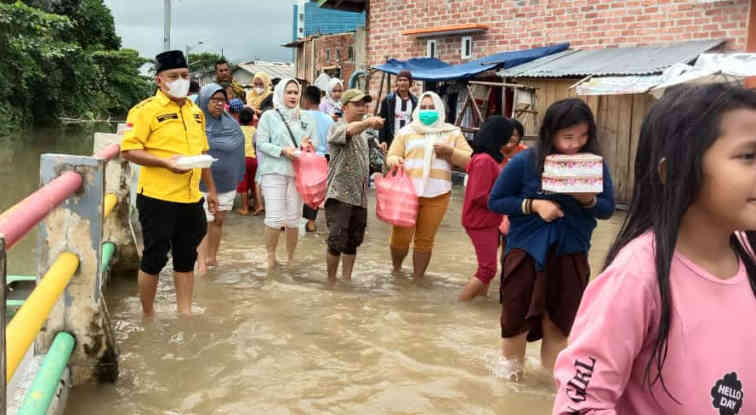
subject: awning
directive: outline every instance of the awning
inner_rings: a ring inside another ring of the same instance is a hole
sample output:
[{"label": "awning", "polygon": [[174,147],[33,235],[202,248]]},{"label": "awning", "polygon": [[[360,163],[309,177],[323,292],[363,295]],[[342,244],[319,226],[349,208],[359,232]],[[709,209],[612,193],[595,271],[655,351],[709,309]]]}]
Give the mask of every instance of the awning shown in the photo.
[{"label": "awning", "polygon": [[488,30],[490,26],[483,24],[457,24],[455,25],[449,25],[439,26],[421,29],[412,29],[401,32],[402,35],[408,36],[412,36],[420,38],[427,37],[443,36],[476,33],[484,32]]},{"label": "awning", "polygon": [[646,76],[629,76],[607,77],[600,77],[592,78],[582,83],[575,88],[578,95],[609,95],[640,94],[647,93],[651,88],[659,84],[663,75],[648,75]]},{"label": "awning", "polygon": [[681,64],[670,68],[662,74],[662,79],[660,83],[652,88],[650,92],[658,98],[662,96],[666,88],[683,83],[699,83],[724,82],[740,80],[749,77],[756,76],[756,53],[707,54],[700,55],[693,66]]},{"label": "awning", "polygon": [[595,77],[577,86],[576,91],[578,95],[610,95],[650,93],[660,98],[666,88],[683,83],[704,83],[733,81],[756,75],[756,54],[750,53],[735,53],[729,54],[703,53],[696,60],[695,65],[689,65],[685,63],[676,63],[667,68],[663,73],[644,76]]},{"label": "awning", "polygon": [[711,40],[699,40],[658,45],[567,51],[560,56],[543,58],[525,65],[513,67],[498,74],[502,77],[552,78],[571,77],[602,76],[638,76],[659,74],[672,65],[679,62],[688,63],[694,60],[701,54],[720,46],[725,43],[726,39],[713,39]]},{"label": "awning", "polygon": [[413,74],[413,79],[427,81],[437,81],[467,79],[483,72],[499,68],[507,68],[525,63],[538,58],[563,51],[569,47],[569,43],[563,43],[557,45],[518,51],[503,52],[465,63],[456,65],[451,65],[435,58],[412,58],[405,61],[390,59],[384,64],[375,66],[375,69],[391,74],[396,75],[403,70],[408,70]]}]

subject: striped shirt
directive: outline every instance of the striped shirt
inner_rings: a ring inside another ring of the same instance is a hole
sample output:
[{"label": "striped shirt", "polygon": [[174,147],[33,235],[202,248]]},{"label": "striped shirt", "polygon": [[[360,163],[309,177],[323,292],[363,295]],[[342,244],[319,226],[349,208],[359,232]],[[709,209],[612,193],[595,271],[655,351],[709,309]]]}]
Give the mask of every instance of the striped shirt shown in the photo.
[{"label": "striped shirt", "polygon": [[[419,197],[432,198],[448,193],[451,189],[451,171],[452,163],[460,167],[464,168],[469,160],[472,150],[460,130],[438,134],[420,134],[415,132],[409,127],[405,127],[398,132],[388,152],[388,157],[399,157],[404,159],[404,165],[406,173],[412,180]],[[431,161],[431,168],[427,182],[423,186],[423,173],[426,139],[435,139],[436,144],[447,144],[454,147],[454,154],[448,159],[434,155]]]}]

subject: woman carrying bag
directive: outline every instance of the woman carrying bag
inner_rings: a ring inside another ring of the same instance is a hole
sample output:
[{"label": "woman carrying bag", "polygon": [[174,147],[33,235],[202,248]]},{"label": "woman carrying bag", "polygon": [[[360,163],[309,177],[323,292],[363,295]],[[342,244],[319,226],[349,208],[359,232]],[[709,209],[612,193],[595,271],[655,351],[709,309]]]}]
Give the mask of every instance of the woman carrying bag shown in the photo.
[{"label": "woman carrying bag", "polygon": [[412,181],[419,200],[419,207],[415,226],[411,228],[394,226],[390,238],[390,246],[394,272],[401,272],[402,263],[408,252],[410,244],[414,237],[413,278],[423,278],[430,261],[435,236],[448,206],[452,186],[451,177],[452,164],[463,169],[470,160],[472,150],[458,127],[445,122],[445,106],[440,97],[433,92],[426,92],[420,97],[418,106],[414,111],[411,123],[398,131],[388,151],[387,162],[389,167],[402,166]]},{"label": "woman carrying bag", "polygon": [[282,228],[286,228],[286,241],[287,257],[289,264],[293,259],[298,239],[298,226],[303,206],[302,200],[296,189],[294,168],[292,163],[297,157],[299,148],[313,145],[310,139],[315,133],[315,122],[299,109],[300,86],[296,80],[288,78],[278,83],[273,94],[274,110],[264,112],[258,124],[257,137],[257,145],[259,161],[259,173],[261,177],[265,204],[265,227],[268,268],[272,269],[277,266],[276,251]]}]

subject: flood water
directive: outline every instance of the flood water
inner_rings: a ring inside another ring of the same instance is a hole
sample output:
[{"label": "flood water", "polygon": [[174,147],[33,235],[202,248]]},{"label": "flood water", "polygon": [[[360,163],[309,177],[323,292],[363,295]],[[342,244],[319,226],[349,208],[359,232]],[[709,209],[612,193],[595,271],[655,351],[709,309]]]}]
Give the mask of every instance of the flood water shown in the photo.
[{"label": "flood water", "polygon": [[[29,130],[9,137],[0,137],[0,212],[4,211],[24,198],[39,187],[39,169],[40,155],[44,153],[61,153],[83,155],[92,154],[94,131],[109,131],[110,125],[101,125],[84,127],[72,126],[67,127]],[[33,275],[37,273],[37,233],[35,228],[9,250],[8,274],[25,275]]]},{"label": "flood water", "polygon": [[[326,284],[324,215],[318,218],[319,231],[300,239],[297,265],[266,274],[262,217],[228,216],[217,267],[195,282],[194,315],[184,319],[175,315],[175,298],[170,272],[161,275],[155,320],[143,321],[134,275],[113,276],[106,293],[120,350],[121,377],[115,385],[83,385],[74,389],[65,414],[323,414],[549,414],[555,392],[550,375],[539,369],[539,343],[529,344],[526,377],[520,385],[507,382],[492,374],[500,348],[498,280],[493,281],[488,298],[479,298],[468,304],[460,304],[455,299],[476,267],[475,253],[460,223],[463,189],[457,188],[436,240],[433,258],[425,281],[417,283],[409,275],[411,261],[405,262],[405,276],[392,276],[387,244],[389,227],[376,219],[371,195],[366,242],[359,250],[352,283]],[[3,184],[10,184],[13,195],[0,194],[0,208],[6,208],[37,186],[38,176],[38,156],[41,151],[91,152],[91,137],[88,148],[78,141],[68,149],[46,142],[18,147],[7,157],[0,148]],[[618,217],[601,222],[594,235],[590,261],[594,271],[598,269],[619,224]],[[35,272],[37,254],[28,252],[37,242],[28,238],[11,251],[10,272]],[[20,162],[24,168],[8,168]]]}]

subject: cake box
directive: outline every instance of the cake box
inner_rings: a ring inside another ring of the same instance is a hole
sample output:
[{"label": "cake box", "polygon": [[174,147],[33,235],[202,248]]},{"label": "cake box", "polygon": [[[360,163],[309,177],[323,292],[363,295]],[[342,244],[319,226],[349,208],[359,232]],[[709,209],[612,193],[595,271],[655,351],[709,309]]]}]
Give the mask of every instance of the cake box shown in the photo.
[{"label": "cake box", "polygon": [[542,178],[542,190],[546,192],[571,194],[576,193],[593,193],[597,194],[603,192],[603,160],[601,156],[588,153],[579,153],[573,155],[555,154],[548,155],[545,160]]}]

